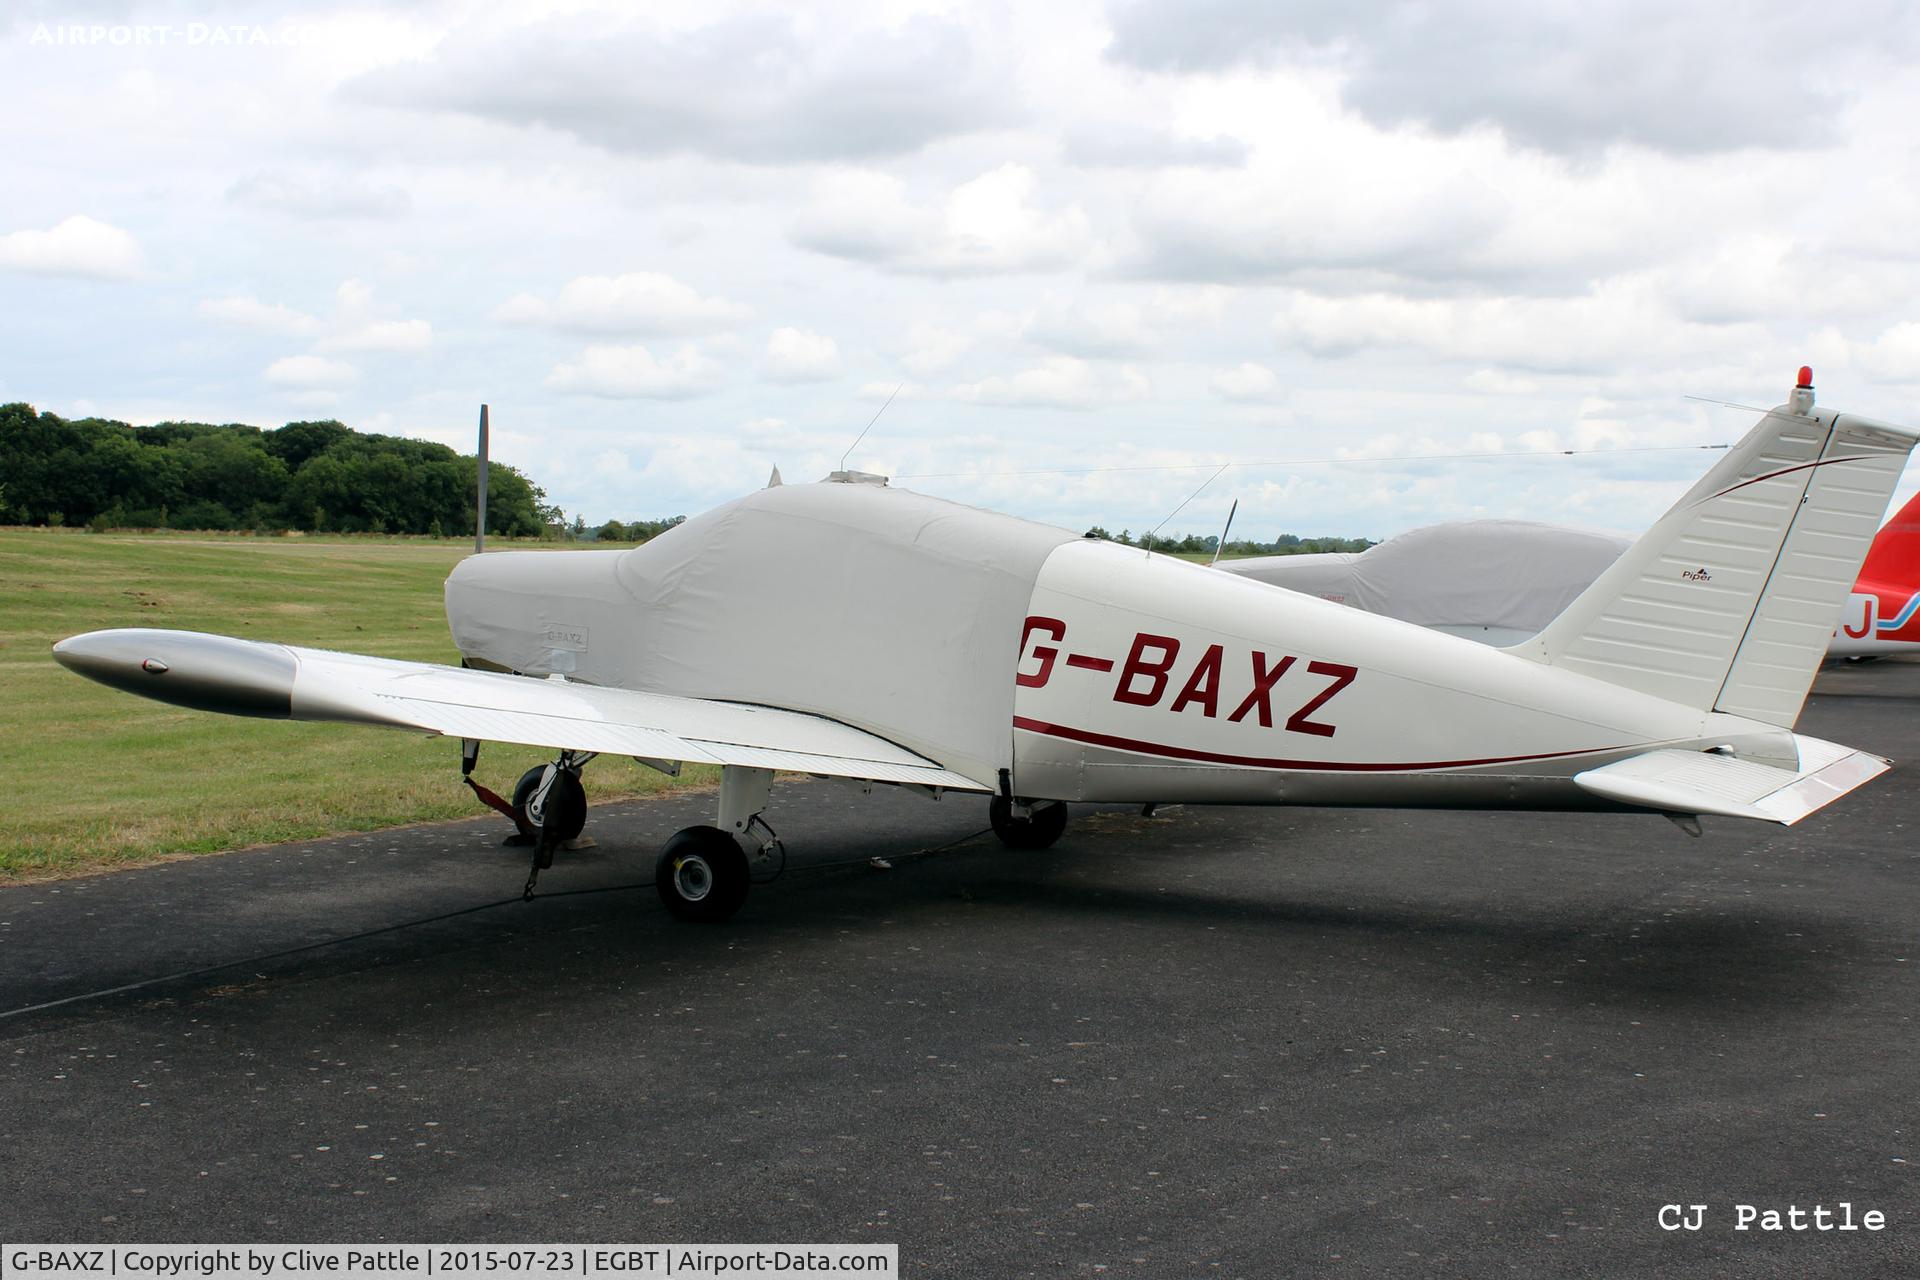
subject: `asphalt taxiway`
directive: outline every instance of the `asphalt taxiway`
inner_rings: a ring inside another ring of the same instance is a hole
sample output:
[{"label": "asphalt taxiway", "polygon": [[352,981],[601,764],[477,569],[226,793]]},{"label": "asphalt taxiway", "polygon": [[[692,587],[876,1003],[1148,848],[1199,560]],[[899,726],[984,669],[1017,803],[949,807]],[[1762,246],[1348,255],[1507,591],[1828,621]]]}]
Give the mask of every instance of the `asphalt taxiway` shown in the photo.
[{"label": "asphalt taxiway", "polygon": [[[782,783],[769,815],[792,850],[789,870],[723,928],[677,924],[650,888],[653,851],[676,828],[708,819],[709,796],[680,796],[595,809],[596,849],[561,857],[532,903],[513,902],[524,866],[492,818],[332,839],[0,891],[0,1015],[0,1097],[0,1236],[13,1241],[894,1241],[906,1274],[968,1276],[1372,1273],[1847,1276],[1920,1273],[1920,1025],[1920,664],[1884,662],[1825,671],[1799,728],[1896,758],[1896,770],[1790,830],[1713,819],[1697,840],[1655,817],[1222,809],[1082,811],[1053,851],[1010,853],[985,833],[984,801]],[[1839,1205],[1886,1214],[1882,1232],[1736,1232],[1735,1206]],[[1700,1232],[1660,1228],[1666,1204],[1709,1206]]]}]

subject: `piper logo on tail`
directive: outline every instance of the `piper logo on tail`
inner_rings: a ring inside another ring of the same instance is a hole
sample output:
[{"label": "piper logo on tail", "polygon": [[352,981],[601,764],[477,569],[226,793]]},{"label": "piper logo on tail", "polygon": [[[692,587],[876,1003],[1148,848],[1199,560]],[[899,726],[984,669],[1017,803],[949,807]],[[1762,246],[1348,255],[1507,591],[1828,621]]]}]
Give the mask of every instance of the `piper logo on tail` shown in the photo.
[{"label": "piper logo on tail", "polygon": [[1685,580],[1697,582],[1711,582],[1711,575],[1704,566],[1696,570],[1682,570],[1680,576]]}]

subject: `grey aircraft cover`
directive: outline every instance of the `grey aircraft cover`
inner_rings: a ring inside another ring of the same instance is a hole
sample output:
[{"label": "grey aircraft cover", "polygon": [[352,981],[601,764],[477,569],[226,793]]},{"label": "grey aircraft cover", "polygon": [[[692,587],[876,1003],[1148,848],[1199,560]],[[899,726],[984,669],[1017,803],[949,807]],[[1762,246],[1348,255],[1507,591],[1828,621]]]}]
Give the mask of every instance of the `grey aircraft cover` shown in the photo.
[{"label": "grey aircraft cover", "polygon": [[1537,633],[1579,596],[1630,544],[1630,539],[1540,523],[1509,520],[1478,520],[1425,526],[1393,537],[1363,552],[1261,557],[1219,562],[1224,571],[1431,628],[1503,646],[1517,643]]},{"label": "grey aircraft cover", "polygon": [[827,483],[769,487],[689,520],[646,545],[627,551],[489,553],[463,561],[446,583],[449,624],[462,653],[494,666],[531,674],[563,673],[593,684],[674,696],[768,705],[834,718],[926,756],[992,790],[998,770],[1011,764],[1013,684],[1008,674],[1019,653],[1023,622],[1041,564],[1076,534],[877,484]]}]

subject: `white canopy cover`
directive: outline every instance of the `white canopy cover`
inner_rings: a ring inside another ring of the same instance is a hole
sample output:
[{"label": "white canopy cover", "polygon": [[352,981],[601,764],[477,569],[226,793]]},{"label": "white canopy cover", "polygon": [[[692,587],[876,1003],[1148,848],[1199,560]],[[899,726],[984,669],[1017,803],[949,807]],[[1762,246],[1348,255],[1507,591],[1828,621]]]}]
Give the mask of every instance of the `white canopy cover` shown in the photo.
[{"label": "white canopy cover", "polygon": [[1588,587],[1630,545],[1628,539],[1540,523],[1509,520],[1478,520],[1421,527],[1387,540],[1364,552],[1262,557],[1220,562],[1219,569],[1420,625],[1499,644],[1513,643],[1539,632]]}]

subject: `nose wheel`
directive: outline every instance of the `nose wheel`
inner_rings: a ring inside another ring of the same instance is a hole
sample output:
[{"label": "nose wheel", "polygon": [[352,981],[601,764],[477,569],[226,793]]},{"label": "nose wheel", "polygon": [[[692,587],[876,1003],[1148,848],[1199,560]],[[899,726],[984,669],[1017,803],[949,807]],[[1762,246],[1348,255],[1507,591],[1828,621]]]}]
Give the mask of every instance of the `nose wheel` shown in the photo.
[{"label": "nose wheel", "polygon": [[656,866],[656,887],[665,906],[677,918],[698,923],[716,923],[730,918],[745,903],[750,883],[747,857],[733,835],[712,826],[696,826],[679,831],[665,843]]},{"label": "nose wheel", "polygon": [[[516,819],[534,832],[546,835],[556,845],[578,838],[583,830],[587,812],[586,796],[577,769],[540,765],[526,770],[516,785],[511,802]],[[554,769],[553,781],[543,794],[541,789],[549,769]]]}]

